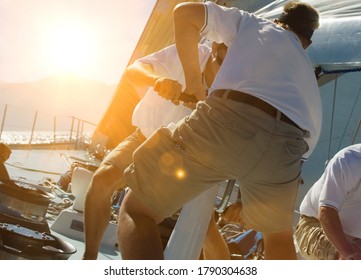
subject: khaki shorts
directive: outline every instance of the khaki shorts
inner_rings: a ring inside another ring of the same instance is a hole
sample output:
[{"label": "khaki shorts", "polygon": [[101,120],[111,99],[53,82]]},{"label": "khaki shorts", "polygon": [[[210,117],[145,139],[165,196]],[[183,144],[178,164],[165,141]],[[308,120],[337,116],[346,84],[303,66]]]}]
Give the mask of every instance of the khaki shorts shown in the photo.
[{"label": "khaki shorts", "polygon": [[[296,227],[295,233],[295,237],[298,249],[300,254],[304,259],[313,260],[335,260],[339,259],[339,253],[333,245],[326,236],[318,219],[311,217],[301,215],[300,219]],[[361,249],[361,239],[353,237],[346,236],[350,243],[356,248]]]},{"label": "khaki shorts", "polygon": [[144,142],[145,138],[142,134],[139,129],[135,129],[137,130],[134,132],[125,139],[107,155],[104,159],[101,164],[104,165],[111,165],[116,167],[123,171],[124,169],[132,163],[132,156],[134,151]]},{"label": "khaki shorts", "polygon": [[335,260],[339,258],[339,254],[335,248],[330,242],[326,236],[322,228],[318,219],[301,215],[300,219],[296,227],[295,233],[295,237],[298,248],[300,254],[304,259],[313,260]]},{"label": "khaki shorts", "polygon": [[160,128],[137,149],[133,156],[133,164],[126,169],[125,174],[128,185],[141,201],[162,217],[167,217],[183,206],[187,202],[216,183],[230,179],[235,179],[239,180],[243,209],[243,219],[249,227],[264,232],[276,232],[285,230],[292,226],[294,206],[298,190],[298,181],[301,165],[301,157],[308,149],[301,130],[287,123],[277,120],[256,108],[249,105],[217,97],[210,97],[204,102],[199,102],[195,111],[179,123],[178,128],[172,132],[165,128]]}]

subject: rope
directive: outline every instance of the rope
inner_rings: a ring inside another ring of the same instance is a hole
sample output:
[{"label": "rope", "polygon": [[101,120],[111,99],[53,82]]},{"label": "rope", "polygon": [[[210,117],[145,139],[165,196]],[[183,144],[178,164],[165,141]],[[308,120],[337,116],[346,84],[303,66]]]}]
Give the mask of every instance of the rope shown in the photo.
[{"label": "rope", "polygon": [[65,153],[60,153],[60,155],[65,161],[69,169],[71,167],[72,163],[69,159],[69,156]]},{"label": "rope", "polygon": [[[341,140],[339,144],[338,150],[340,150],[341,145],[345,135],[351,119],[351,115],[352,116],[356,106],[358,104],[358,100],[360,96],[361,90],[361,86],[360,86],[357,96],[354,103],[353,102],[353,106],[351,111],[346,125],[343,133],[342,136]],[[357,131],[356,134],[357,136]]]},{"label": "rope", "polygon": [[353,136],[352,144],[354,144],[358,133],[361,126],[361,119],[360,119],[357,127],[355,131],[354,138]]},{"label": "rope", "polygon": [[336,96],[337,80],[338,80],[336,76],[334,84],[334,90],[333,103],[332,110],[330,131],[329,142],[328,153],[328,157],[325,165],[327,165],[330,158],[331,143],[332,139],[333,127],[334,120],[334,116]]},{"label": "rope", "polygon": [[[335,78],[334,89],[334,96],[332,112],[331,128],[330,131],[328,154],[328,158],[325,165],[327,165],[330,158],[331,142],[332,138],[332,134],[334,119],[335,101],[336,97],[337,77]],[[339,74],[355,72],[359,72],[361,71],[361,67],[359,67],[351,69],[347,69],[329,70],[325,70],[325,69],[321,67],[321,72],[324,74]],[[356,101],[354,104],[346,126],[346,129],[348,125],[353,111],[354,111],[355,107],[356,104],[360,94],[361,88],[361,87],[360,87]],[[339,149],[341,144],[342,144],[343,138],[345,136],[342,136],[338,149]]]},{"label": "rope", "polygon": [[63,173],[49,171],[37,169],[23,167],[15,164],[10,164],[12,163],[5,162],[5,164],[16,168],[23,169],[23,170],[35,172],[42,173],[50,174],[55,175],[60,175]]}]

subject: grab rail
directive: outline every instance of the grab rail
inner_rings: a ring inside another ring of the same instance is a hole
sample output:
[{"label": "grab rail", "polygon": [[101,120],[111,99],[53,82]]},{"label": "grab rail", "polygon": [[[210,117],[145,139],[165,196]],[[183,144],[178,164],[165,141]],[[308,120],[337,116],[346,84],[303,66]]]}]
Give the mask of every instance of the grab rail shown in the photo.
[{"label": "grab rail", "polygon": [[[97,125],[90,122],[73,116],[67,117],[45,115],[41,120],[39,117],[41,112],[35,111],[25,112],[27,116],[22,119],[24,120],[19,126],[11,119],[11,115],[16,115],[27,110],[18,108],[5,104],[0,129],[0,141],[10,145],[23,145],[28,146],[42,144],[48,144],[52,145],[57,144],[73,144],[76,148],[81,146],[82,143],[90,142],[91,136]],[[13,143],[3,137],[5,132],[11,133],[16,132],[24,134],[22,141],[18,142],[14,140]],[[37,133],[41,132],[46,132],[49,134],[45,140],[36,142],[37,138]],[[58,125],[63,128],[69,125],[70,122],[70,129],[59,129]],[[31,125],[28,121],[32,119]],[[20,121],[17,118],[16,121]]]}]

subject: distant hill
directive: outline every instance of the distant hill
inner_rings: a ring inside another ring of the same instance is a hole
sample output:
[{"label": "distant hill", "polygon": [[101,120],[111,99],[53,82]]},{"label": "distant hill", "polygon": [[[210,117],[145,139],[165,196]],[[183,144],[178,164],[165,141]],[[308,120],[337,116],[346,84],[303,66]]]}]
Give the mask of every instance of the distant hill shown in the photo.
[{"label": "distant hill", "polygon": [[71,116],[96,124],[98,123],[108,107],[115,91],[116,85],[107,85],[103,83],[90,80],[68,73],[65,73],[45,78],[37,81],[26,83],[0,83],[0,118],[2,121],[3,115],[3,109],[7,103],[7,111],[4,130],[31,130],[36,110],[38,111],[36,127],[42,130],[52,130],[54,125],[54,116],[57,120],[56,123],[57,129],[62,129],[61,126],[65,125],[65,129],[69,129],[69,120]]}]

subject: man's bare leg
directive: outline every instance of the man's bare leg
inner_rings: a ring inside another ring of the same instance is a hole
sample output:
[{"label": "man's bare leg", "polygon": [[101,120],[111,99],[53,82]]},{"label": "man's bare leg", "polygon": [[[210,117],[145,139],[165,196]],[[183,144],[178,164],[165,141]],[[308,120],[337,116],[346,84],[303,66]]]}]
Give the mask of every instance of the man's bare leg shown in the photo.
[{"label": "man's bare leg", "polygon": [[83,257],[84,260],[92,260],[97,259],[98,252],[103,235],[109,223],[111,212],[111,198],[114,192],[121,186],[125,186],[124,178],[122,172],[116,167],[109,165],[101,165],[92,178],[85,200],[84,220],[85,232],[85,251]]},{"label": "man's bare leg", "polygon": [[127,260],[139,260],[164,259],[163,249],[160,235],[157,224],[160,222],[160,218],[155,217],[150,209],[141,202],[140,202],[132,191],[129,191],[126,195],[121,206],[118,218],[118,240],[122,259]]},{"label": "man's bare leg", "polygon": [[264,242],[265,248],[265,259],[270,260],[296,260],[297,258],[296,252],[293,240],[293,231],[291,227],[289,230],[283,232],[275,233],[263,233]]}]

